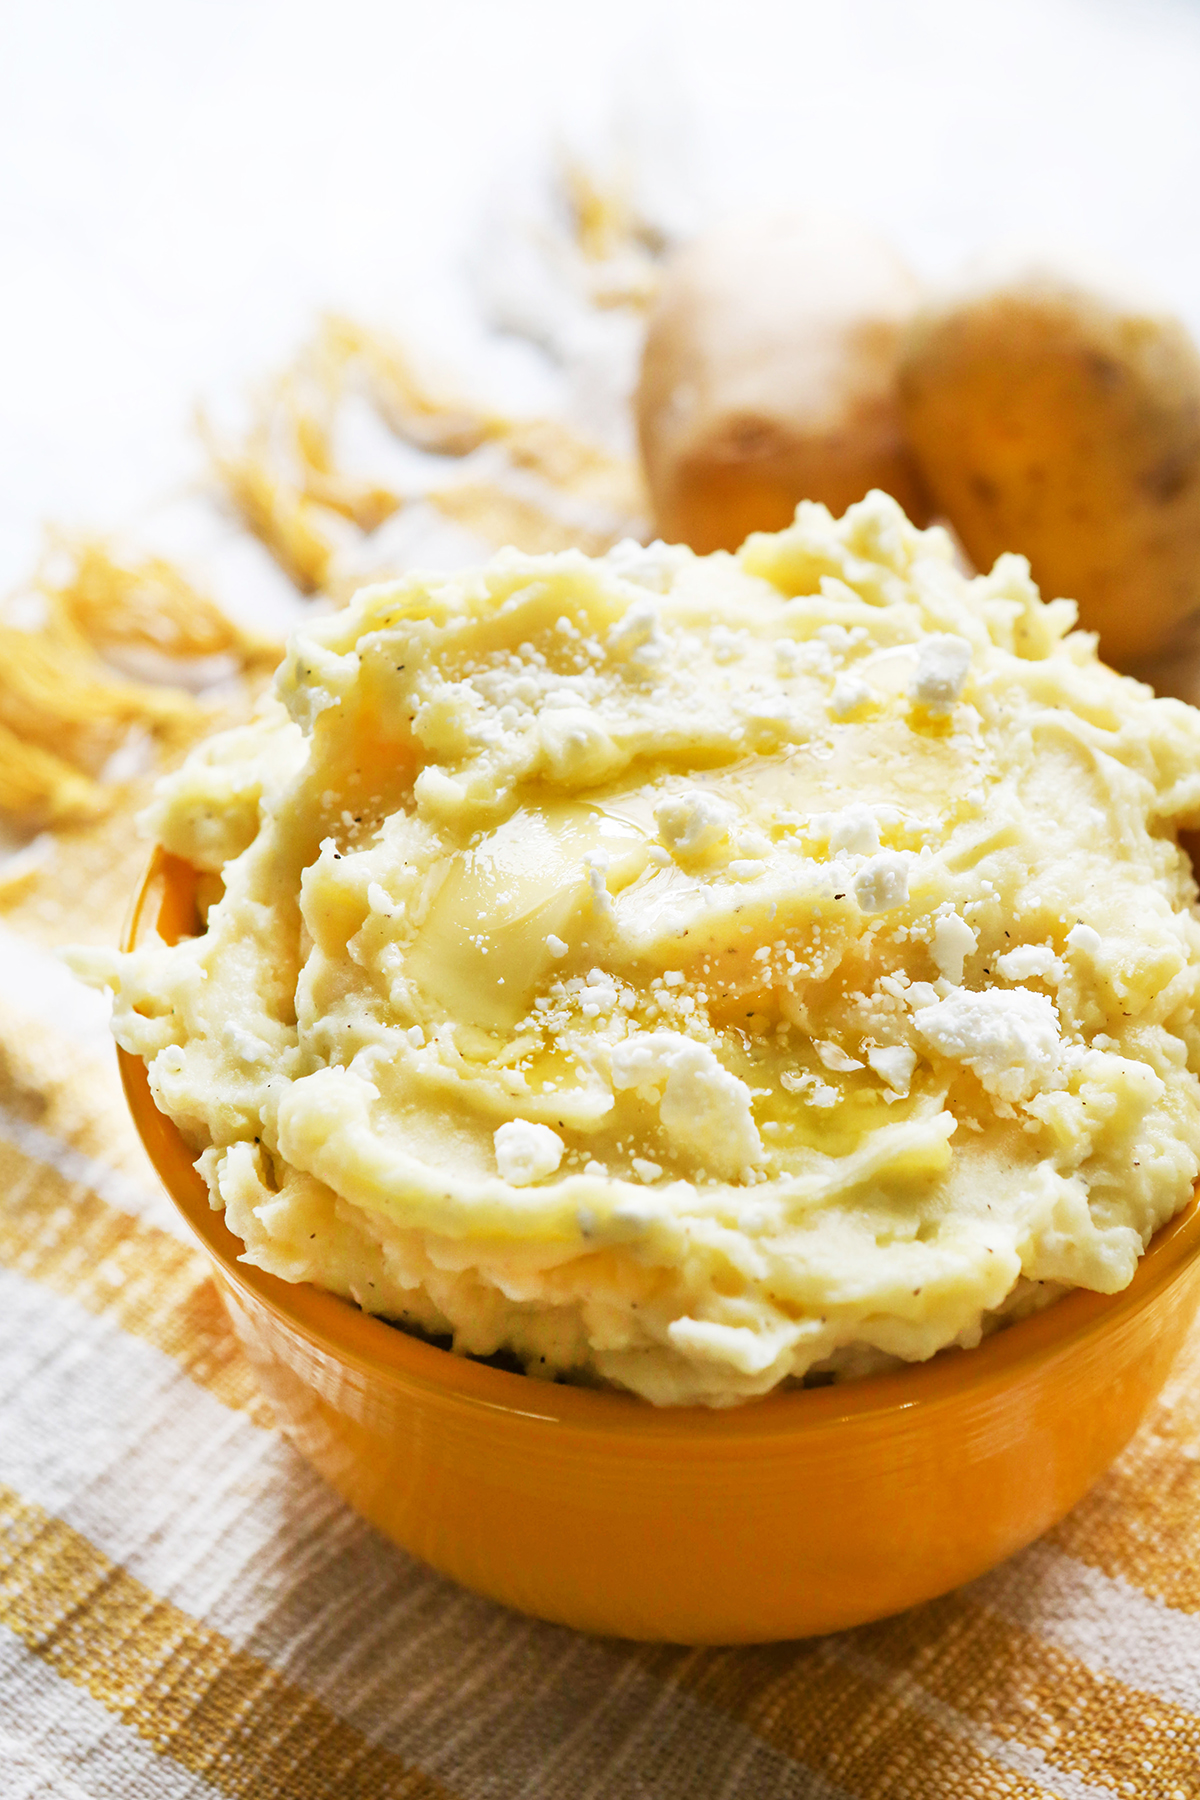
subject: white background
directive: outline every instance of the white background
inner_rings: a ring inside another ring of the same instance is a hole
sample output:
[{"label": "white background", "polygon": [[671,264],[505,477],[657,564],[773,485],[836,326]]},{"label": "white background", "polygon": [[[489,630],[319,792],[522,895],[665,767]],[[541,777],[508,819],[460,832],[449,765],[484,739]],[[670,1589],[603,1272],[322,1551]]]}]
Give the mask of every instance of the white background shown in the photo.
[{"label": "white background", "polygon": [[744,0],[595,0],[340,0],[8,0],[0,11],[0,588],[28,572],[43,522],[102,527],[135,521],[144,502],[194,480],[201,466],[191,423],[193,403],[279,362],[329,303],[436,338],[467,334],[473,299],[462,269],[505,185],[548,160],[556,136],[595,142],[633,106],[653,123],[709,211],[771,199],[846,205],[881,226],[932,276],[1001,239],[1089,245],[1128,263],[1200,329],[1200,9],[1195,0]]}]

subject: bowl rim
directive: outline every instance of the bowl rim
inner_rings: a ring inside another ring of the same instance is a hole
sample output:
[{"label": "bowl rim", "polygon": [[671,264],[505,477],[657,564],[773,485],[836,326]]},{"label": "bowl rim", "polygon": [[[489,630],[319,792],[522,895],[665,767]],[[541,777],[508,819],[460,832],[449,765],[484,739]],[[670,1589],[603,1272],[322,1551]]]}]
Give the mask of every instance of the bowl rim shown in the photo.
[{"label": "bowl rim", "polygon": [[[1144,1308],[1200,1254],[1200,1183],[1188,1203],[1153,1235],[1127,1287],[1111,1295],[1076,1287],[1038,1312],[1000,1329],[971,1349],[946,1348],[924,1362],[819,1388],[786,1390],[724,1408],[697,1406],[657,1407],[632,1394],[586,1388],[504,1371],[434,1345],[310,1283],[290,1283],[244,1260],[244,1244],[229,1230],[173,1121],[154,1104],[143,1058],[118,1047],[123,1087],[138,1134],[167,1192],[229,1286],[271,1313],[282,1326],[317,1352],[372,1378],[465,1406],[565,1427],[650,1440],[696,1440],[708,1446],[722,1440],[783,1439],[843,1422],[986,1399],[999,1387],[1012,1385],[1033,1368],[1078,1352]],[[197,870],[158,845],[135,891],[121,942],[131,950],[142,938],[156,889],[160,908],[155,922],[182,936],[194,911]]]}]

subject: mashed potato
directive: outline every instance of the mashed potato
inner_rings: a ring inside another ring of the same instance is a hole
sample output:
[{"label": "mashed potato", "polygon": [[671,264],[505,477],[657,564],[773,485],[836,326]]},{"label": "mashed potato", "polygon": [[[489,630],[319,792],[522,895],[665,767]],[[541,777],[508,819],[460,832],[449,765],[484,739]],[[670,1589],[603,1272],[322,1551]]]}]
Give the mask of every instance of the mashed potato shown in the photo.
[{"label": "mashed potato", "polygon": [[151,825],[165,847],[224,880],[201,937],[80,959],[114,989],[117,1038],[147,1060],[154,1098],[195,1147],[210,1192],[255,1264],[481,1354],[510,1350],[533,1372],[618,1384],[656,1403],[732,1404],[814,1371],[850,1372],[976,1342],[990,1325],[1077,1284],[1109,1293],[1127,1284],[1149,1236],[1187,1202],[1200,1160],[1199,937],[1192,873],[1174,832],[1200,817],[1200,714],[1101,666],[1066,601],[1042,604],[1019,557],[965,580],[941,531],[920,532],[880,493],[839,520],[807,503],[787,531],[752,537],[736,556],[624,544],[604,558],[504,554],[470,575],[417,575],[373,589],[297,634],[259,722],[206,743],[160,790]]}]

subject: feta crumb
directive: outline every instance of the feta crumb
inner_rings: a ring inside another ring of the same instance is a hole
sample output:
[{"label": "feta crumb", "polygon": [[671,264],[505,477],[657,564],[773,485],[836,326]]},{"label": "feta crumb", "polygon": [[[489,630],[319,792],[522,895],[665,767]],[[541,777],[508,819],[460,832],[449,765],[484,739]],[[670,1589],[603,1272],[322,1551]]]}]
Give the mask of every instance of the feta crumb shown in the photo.
[{"label": "feta crumb", "polygon": [[1023,989],[976,992],[959,989],[944,999],[915,1013],[912,1021],[918,1033],[935,1051],[972,1069],[986,1090],[1006,1101],[1027,1099],[1035,1092],[1046,1087],[1058,1070],[1062,1045],[1056,1011],[1048,997]]},{"label": "feta crumb", "polygon": [[750,1091],[745,1083],[725,1070],[711,1049],[677,1032],[634,1033],[612,1049],[613,1089],[655,1089],[666,1082],[659,1104],[659,1119],[675,1147],[691,1155],[718,1174],[737,1175],[745,1165],[761,1162],[765,1153],[753,1117]]},{"label": "feta crumb", "polygon": [[644,1183],[652,1183],[660,1177],[663,1171],[662,1166],[648,1159],[634,1156],[631,1160],[633,1170]]},{"label": "feta crumb", "polygon": [[1070,950],[1082,952],[1094,960],[1102,950],[1102,940],[1095,928],[1078,922],[1067,935],[1066,944]]},{"label": "feta crumb", "polygon": [[639,601],[631,605],[621,620],[614,625],[608,635],[608,643],[611,650],[638,663],[649,665],[662,660],[669,646],[661,630],[661,617],[658,606],[649,601]]},{"label": "feta crumb", "polygon": [[605,878],[609,865],[609,858],[604,851],[590,851],[584,855],[582,861],[586,874],[590,896],[594,910],[602,917],[612,913],[612,901],[608,892]]},{"label": "feta crumb", "polygon": [[948,714],[959,698],[971,663],[972,652],[970,643],[959,635],[939,634],[926,638],[921,644],[916,671],[908,690],[910,699],[938,715]]},{"label": "feta crumb", "polygon": [[551,956],[558,960],[564,957],[569,953],[569,944],[551,932],[546,938],[546,946]]},{"label": "feta crumb", "polygon": [[873,857],[855,876],[853,886],[855,897],[861,910],[869,914],[885,912],[905,903],[908,898],[908,862],[902,853],[884,852]]},{"label": "feta crumb", "polygon": [[592,969],[585,985],[578,989],[583,1017],[609,1016],[617,1004],[617,990],[612,978],[601,969]]},{"label": "feta crumb", "polygon": [[829,812],[811,815],[804,829],[807,836],[827,839],[831,853],[835,855],[841,852],[870,855],[879,850],[880,840],[878,823],[872,811],[863,803],[855,803],[835,813]]},{"label": "feta crumb", "polygon": [[425,1043],[425,1035],[421,1026],[414,1024],[405,1031],[405,1036],[410,1046],[416,1049],[422,1048]]},{"label": "feta crumb", "polygon": [[668,592],[679,569],[691,554],[684,547],[668,545],[659,539],[646,546],[631,538],[621,540],[609,551],[604,559],[619,576],[658,593]]},{"label": "feta crumb", "polygon": [[830,709],[835,718],[840,719],[846,717],[868,701],[871,697],[871,691],[861,679],[849,674],[839,674],[835,681],[830,701]]},{"label": "feta crumb", "polygon": [[502,1124],[494,1133],[495,1154],[498,1171],[502,1179],[514,1186],[526,1186],[555,1172],[560,1165],[564,1151],[563,1140],[547,1126],[518,1119]]},{"label": "feta crumb", "polygon": [[909,1091],[917,1060],[915,1050],[904,1046],[870,1048],[866,1054],[869,1065],[895,1092],[898,1097],[906,1097]]},{"label": "feta crumb", "polygon": [[730,803],[704,790],[692,789],[660,801],[654,809],[654,816],[662,842],[673,852],[694,855],[711,848],[725,836],[737,815],[736,810]]},{"label": "feta crumb", "polygon": [[955,912],[939,913],[934,925],[932,950],[935,962],[942,977],[955,987],[962,983],[965,959],[976,951],[978,940],[977,933]]},{"label": "feta crumb", "polygon": [[996,959],[996,970],[1005,979],[1019,982],[1032,978],[1042,978],[1055,982],[1060,981],[1064,973],[1063,963],[1048,945],[1020,945]]},{"label": "feta crumb", "polygon": [[826,1068],[836,1072],[848,1072],[862,1068],[864,1064],[848,1054],[832,1042],[822,1041],[814,1041],[814,1046],[821,1061]]},{"label": "feta crumb", "polygon": [[586,1176],[597,1177],[607,1177],[607,1168],[603,1163],[593,1158],[585,1164],[583,1172]]}]

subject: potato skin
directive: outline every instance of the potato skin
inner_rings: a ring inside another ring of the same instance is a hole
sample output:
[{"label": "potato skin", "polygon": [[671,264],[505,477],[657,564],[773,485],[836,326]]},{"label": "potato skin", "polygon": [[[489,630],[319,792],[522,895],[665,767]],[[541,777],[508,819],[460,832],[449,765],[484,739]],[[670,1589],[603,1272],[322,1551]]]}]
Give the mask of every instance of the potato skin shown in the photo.
[{"label": "potato skin", "polygon": [[1162,653],[1200,605],[1200,354],[1180,321],[1089,285],[1070,274],[1036,268],[1013,273],[924,310],[910,329],[901,363],[900,385],[909,436],[934,503],[948,518],[976,566],[987,569],[1003,550],[1025,553],[1045,597],[1068,596],[1079,603],[1081,625],[1100,632],[1102,656],[1123,668]]},{"label": "potato skin", "polygon": [[823,500],[837,515],[875,486],[892,494],[919,523],[929,513],[904,437],[895,379],[900,339],[920,299],[918,283],[888,247],[854,223],[818,215],[757,215],[716,227],[693,241],[672,261],[650,320],[636,401],[642,455],[659,535],[702,551],[736,548],[752,530],[775,530],[790,523],[799,499]]}]

